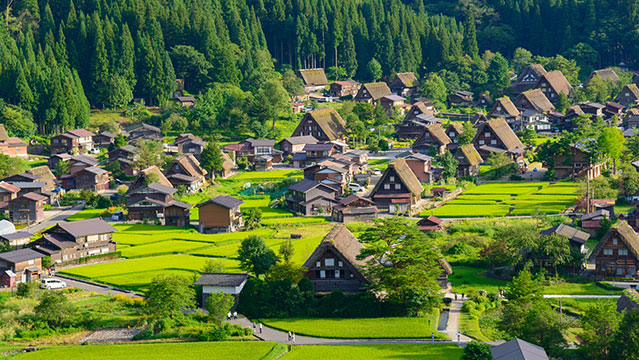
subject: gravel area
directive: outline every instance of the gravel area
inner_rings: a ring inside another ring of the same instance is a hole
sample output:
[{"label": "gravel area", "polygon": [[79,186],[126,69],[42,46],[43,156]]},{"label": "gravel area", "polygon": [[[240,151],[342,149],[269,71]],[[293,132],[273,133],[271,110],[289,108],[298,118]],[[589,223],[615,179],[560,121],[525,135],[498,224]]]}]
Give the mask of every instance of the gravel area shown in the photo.
[{"label": "gravel area", "polygon": [[140,329],[116,328],[112,329],[104,329],[98,330],[92,333],[88,336],[81,340],[81,342],[98,343],[111,343],[120,342],[131,341],[135,335],[141,331]]}]

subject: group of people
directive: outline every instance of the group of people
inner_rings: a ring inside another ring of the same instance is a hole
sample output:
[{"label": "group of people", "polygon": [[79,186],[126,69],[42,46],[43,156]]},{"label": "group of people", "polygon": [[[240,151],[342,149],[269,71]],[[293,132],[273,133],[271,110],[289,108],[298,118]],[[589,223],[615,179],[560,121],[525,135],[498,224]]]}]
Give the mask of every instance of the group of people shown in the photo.
[{"label": "group of people", "polygon": [[253,322],[252,324],[253,328],[253,331],[256,332],[259,330],[260,335],[261,334],[263,329],[263,327],[262,323],[259,323],[259,326],[257,323]]},{"label": "group of people", "polygon": [[288,341],[293,343],[294,344],[296,339],[295,337],[295,333],[290,331],[288,331]]},{"label": "group of people", "polygon": [[237,318],[237,311],[235,311],[232,313],[229,311],[227,315],[227,320],[236,320]]},{"label": "group of people", "polygon": [[[456,300],[458,299],[458,295],[455,291],[454,295],[454,299]],[[462,292],[461,295],[461,299],[463,300],[465,296],[465,293]]]}]

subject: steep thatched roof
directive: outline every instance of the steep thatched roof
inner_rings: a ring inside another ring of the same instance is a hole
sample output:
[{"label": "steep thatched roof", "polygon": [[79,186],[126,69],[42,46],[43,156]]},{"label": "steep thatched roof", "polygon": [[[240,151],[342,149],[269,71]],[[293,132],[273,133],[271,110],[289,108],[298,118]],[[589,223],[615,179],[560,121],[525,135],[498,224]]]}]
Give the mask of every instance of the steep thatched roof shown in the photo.
[{"label": "steep thatched roof", "polygon": [[507,150],[520,149],[524,149],[525,146],[523,144],[517,136],[512,129],[504,119],[494,119],[480,125],[480,127],[477,133],[479,135],[484,131],[484,127],[489,127],[505,146]]},{"label": "steep thatched roof", "polygon": [[405,158],[399,158],[389,164],[387,168],[375,186],[371,193],[371,194],[375,194],[380,186],[384,181],[390,172],[393,170],[397,173],[402,182],[414,196],[420,195],[424,190],[419,180],[411,169],[406,162]]},{"label": "steep thatched roof", "polygon": [[[316,110],[306,114],[312,118],[313,118],[322,129],[326,135],[329,139],[334,140],[339,139],[346,133],[345,122],[334,108],[323,108],[325,109]],[[304,120],[299,124],[303,126]]]},{"label": "steep thatched roof", "polygon": [[42,181],[46,183],[46,189],[49,190],[55,188],[56,182],[56,178],[54,174],[53,174],[48,166],[40,166],[27,170],[26,172],[39,177],[39,181]]},{"label": "steep thatched roof", "polygon": [[621,296],[617,302],[617,312],[630,311],[639,311],[639,292],[634,289],[627,289],[623,291]]},{"label": "steep thatched roof", "polygon": [[201,177],[205,176],[208,172],[200,166],[199,161],[191,154],[184,154],[175,158],[173,161],[174,164],[178,164],[187,172],[189,176],[196,177]]},{"label": "steep thatched roof", "polygon": [[589,76],[589,77],[585,83],[586,87],[589,83],[595,76],[599,76],[604,81],[616,82],[620,81],[618,76],[614,70],[609,68],[605,68],[607,69],[602,69],[593,71]]},{"label": "steep thatched roof", "polygon": [[[499,113],[507,115],[513,117],[519,116],[520,112],[509,97],[504,96],[504,97],[497,99],[488,117],[493,117],[495,113],[499,114]],[[500,106],[500,110],[496,109]]]},{"label": "steep thatched roof", "polygon": [[378,100],[385,96],[392,95],[391,90],[385,82],[378,82],[376,83],[367,83],[362,86],[362,88],[366,89],[374,101]]},{"label": "steep thatched roof", "polygon": [[437,145],[444,146],[450,144],[452,141],[448,136],[441,125],[442,124],[433,124],[426,127],[423,132],[420,136],[413,144],[413,146],[426,145]]},{"label": "steep thatched roof", "polygon": [[127,194],[132,192],[146,185],[147,181],[144,180],[149,176],[154,177],[155,178],[148,182],[154,182],[167,187],[173,187],[171,183],[157,166],[151,166],[139,172],[138,176],[130,186],[127,192]]},{"label": "steep thatched roof", "polygon": [[458,147],[457,152],[463,154],[463,156],[467,159],[468,163],[468,165],[475,166],[480,164],[484,161],[480,155],[477,151],[473,144],[467,144]]},{"label": "steep thatched roof", "polygon": [[315,86],[327,85],[329,84],[323,68],[318,68],[316,69],[306,69],[298,70],[298,74],[302,79],[305,85],[309,86],[310,85],[317,85]]},{"label": "steep thatched roof", "polygon": [[521,104],[521,99],[525,99],[533,108],[535,110],[542,113],[546,113],[554,110],[555,109],[554,105],[550,102],[541,89],[536,89],[527,91],[520,94],[516,102]]},{"label": "steep thatched roof", "polygon": [[406,72],[402,73],[396,73],[395,77],[391,83],[391,86],[393,86],[414,87],[415,86],[417,82],[417,78],[413,72]]},{"label": "steep thatched roof", "polygon": [[9,137],[4,124],[0,124],[0,141],[8,141],[9,139]]},{"label": "steep thatched roof", "polygon": [[344,224],[339,224],[334,226],[332,230],[323,238],[319,245],[305,262],[303,266],[308,269],[313,266],[313,265],[326,250],[327,246],[333,248],[355,267],[358,268],[362,268],[369,259],[360,260],[356,258],[364,247],[352,233],[348,229]]},{"label": "steep thatched roof", "polygon": [[635,258],[639,259],[639,235],[629,226],[627,222],[622,221],[610,228],[610,229],[603,237],[595,247],[591,253],[588,259],[594,259],[601,251],[603,247],[607,242],[613,235],[617,234],[622,241],[626,244],[630,252]]},{"label": "steep thatched roof", "polygon": [[515,82],[513,83],[511,88],[514,93],[520,93],[524,91],[528,90],[534,87],[537,83],[540,78],[547,73],[541,64],[533,64],[524,68],[518,76]]},{"label": "steep thatched roof", "polygon": [[568,81],[560,70],[556,70],[547,73],[543,76],[549,84],[557,94],[564,93],[562,94],[568,95],[572,89],[572,87]]}]

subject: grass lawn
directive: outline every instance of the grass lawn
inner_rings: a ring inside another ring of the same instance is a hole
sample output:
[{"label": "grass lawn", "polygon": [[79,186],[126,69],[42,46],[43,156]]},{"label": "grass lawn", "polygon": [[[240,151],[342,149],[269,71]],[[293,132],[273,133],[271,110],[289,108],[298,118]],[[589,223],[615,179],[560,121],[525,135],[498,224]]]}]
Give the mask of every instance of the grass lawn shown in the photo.
[{"label": "grass lawn", "polygon": [[482,184],[466,191],[460,196],[441,207],[423,212],[419,216],[427,216],[431,214],[440,217],[456,218],[465,217],[499,217],[508,215],[513,216],[525,216],[537,214],[559,214],[574,203],[578,196],[576,183],[564,182],[553,184],[546,182],[497,182]]},{"label": "grass lawn", "polygon": [[561,301],[562,308],[576,313],[583,314],[589,307],[594,305],[597,303],[608,303],[616,306],[618,299],[614,298],[560,298],[554,298],[552,299],[545,299],[545,301],[553,305],[558,307]]},{"label": "grass lawn", "polygon": [[100,217],[102,213],[106,212],[108,210],[106,209],[87,209],[79,212],[73,215],[70,216],[65,220],[70,221],[83,220],[87,219]]},{"label": "grass lawn", "polygon": [[484,274],[487,269],[453,265],[453,273],[448,278],[452,284],[454,292],[470,294],[475,292],[478,290],[484,290],[488,292],[497,292],[499,287],[504,288],[508,281],[491,278]]},{"label": "grass lawn", "polygon": [[328,338],[357,339],[383,339],[406,338],[430,338],[433,332],[438,339],[447,338],[445,334],[436,331],[439,310],[436,315],[432,316],[428,319],[423,317],[419,318],[376,318],[342,319],[299,318],[283,319],[263,319],[262,321],[265,325],[285,331],[292,331],[300,335]]},{"label": "grass lawn", "polygon": [[323,360],[346,359],[387,360],[403,359],[454,360],[461,359],[463,350],[453,344],[394,344],[392,345],[341,345],[337,346],[321,345],[296,346],[281,359],[286,360]]},{"label": "grass lawn", "polygon": [[258,360],[264,358],[275,345],[271,342],[254,342],[209,342],[175,343],[138,344],[116,345],[103,345],[71,346],[51,347],[45,350],[22,354],[14,357],[14,359],[26,360],[33,359],[59,360],[76,359],[93,359],[98,360],[105,359],[133,359],[142,360],[147,359],[152,360],[181,358],[186,359],[197,359],[212,358],[230,360]]}]

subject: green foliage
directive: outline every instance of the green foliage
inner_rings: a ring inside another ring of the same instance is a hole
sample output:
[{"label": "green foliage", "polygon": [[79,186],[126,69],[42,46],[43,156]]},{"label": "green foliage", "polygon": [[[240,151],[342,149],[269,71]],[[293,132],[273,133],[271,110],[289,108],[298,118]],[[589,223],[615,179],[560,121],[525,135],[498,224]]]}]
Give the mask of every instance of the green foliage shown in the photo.
[{"label": "green foliage", "polygon": [[195,292],[190,286],[192,282],[186,277],[175,275],[157,275],[150,284],[148,292],[146,293],[147,299],[147,310],[150,315],[157,319],[170,318],[172,319],[181,315],[183,310],[189,309],[195,307]]},{"label": "green foliage", "polygon": [[629,311],[624,317],[620,324],[617,332],[616,332],[610,353],[610,358],[625,360],[635,359],[639,357],[639,311]]},{"label": "green foliage", "polygon": [[225,272],[225,268],[226,268],[225,264],[221,260],[213,259],[209,259],[205,264],[200,272],[205,273],[221,273]]},{"label": "green foliage", "polygon": [[284,262],[285,263],[289,264],[294,254],[294,249],[292,241],[289,239],[281,244],[279,250],[279,255],[280,257]]},{"label": "green foliage", "polygon": [[176,76],[184,80],[184,86],[191,91],[196,93],[203,89],[208,84],[209,78],[209,71],[211,70],[212,66],[203,54],[191,46],[185,45],[176,45],[171,49],[170,54],[172,62],[174,66]]},{"label": "green foliage", "polygon": [[586,358],[596,360],[606,360],[611,352],[614,336],[618,329],[623,315],[616,311],[616,307],[614,303],[598,302],[588,308],[581,319],[583,331],[580,335],[583,342],[579,349]]},{"label": "green foliage", "polygon": [[266,275],[266,280],[270,283],[284,280],[289,279],[293,281],[293,283],[299,283],[302,279],[304,274],[307,270],[301,266],[288,262],[281,264],[276,264],[270,267],[269,271]]},{"label": "green foliage", "polygon": [[242,217],[244,225],[247,230],[251,230],[256,229],[260,227],[262,222],[262,211],[258,208],[250,208],[242,211]]},{"label": "green foliage", "polygon": [[382,76],[382,68],[379,62],[374,58],[370,60],[366,66],[367,77],[369,80],[374,82]]},{"label": "green foliage", "polygon": [[[59,161],[55,169],[55,173],[58,178],[60,178],[64,175],[69,174],[70,170],[69,161]],[[113,162],[117,164],[118,169],[119,168],[119,164],[118,162]],[[112,170],[106,169],[110,172]]]},{"label": "green foliage", "polygon": [[455,157],[450,151],[446,151],[443,155],[441,155],[439,160],[442,165],[443,169],[443,174],[444,179],[449,180],[447,179],[453,178],[457,176],[457,169],[459,162]]},{"label": "green foliage", "polygon": [[430,73],[427,77],[422,83],[420,87],[420,95],[428,98],[437,103],[444,104],[447,99],[448,91],[444,82],[436,73]]},{"label": "green foliage", "polygon": [[41,261],[41,265],[43,269],[47,269],[51,268],[52,264],[52,260],[50,256],[44,256]]},{"label": "green foliage", "polygon": [[27,165],[25,161],[18,157],[12,157],[8,155],[4,154],[0,154],[0,178],[4,178],[13,175],[23,172],[27,169]]},{"label": "green foliage", "polygon": [[489,345],[479,341],[474,340],[466,344],[461,360],[492,360],[492,356]]},{"label": "green foliage", "polygon": [[458,144],[463,145],[470,144],[476,135],[477,131],[477,129],[473,126],[471,122],[467,121],[463,123],[462,131],[457,138]]},{"label": "green foliage", "polygon": [[539,299],[541,296],[542,285],[538,280],[534,279],[530,271],[526,268],[525,268],[519,272],[517,276],[513,278],[512,282],[508,284],[505,295],[509,300],[522,303],[533,301]]},{"label": "green foliage", "polygon": [[20,282],[17,287],[16,294],[18,296],[23,298],[32,297],[34,296],[39,287],[39,283],[35,281],[31,281],[29,282]]},{"label": "green foliage", "polygon": [[266,273],[270,267],[276,263],[277,257],[273,251],[267,247],[263,239],[259,236],[249,236],[241,242],[240,248],[238,250],[238,259],[240,262],[240,267],[241,269],[253,272],[257,276]]},{"label": "green foliage", "polygon": [[235,299],[232,295],[222,292],[213,292],[207,297],[205,305],[206,309],[209,313],[210,318],[218,325],[220,325],[227,315],[228,311],[234,306]]},{"label": "green foliage", "polygon": [[77,310],[68,300],[65,295],[61,292],[47,291],[40,297],[40,301],[34,309],[34,312],[37,319],[47,324],[51,327],[65,327],[70,325],[71,321]]},{"label": "green foliage", "polygon": [[224,159],[221,151],[219,145],[215,142],[208,142],[204,148],[202,152],[200,160],[200,164],[209,174],[213,174],[222,170],[223,168]]},{"label": "green foliage", "polygon": [[[437,251],[433,242],[429,239],[414,225],[399,217],[376,219],[373,227],[366,231],[360,236],[360,240],[365,246],[358,255],[358,259],[369,259],[364,270],[373,281],[373,287],[378,291],[385,291],[390,301],[407,306],[410,312],[415,314],[422,310],[431,308],[439,301],[439,286],[435,280],[440,272],[439,261],[441,256]],[[382,262],[375,260],[382,258],[386,260]]]},{"label": "green foliage", "polygon": [[156,166],[161,167],[164,161],[164,154],[162,146],[159,142],[152,140],[140,140],[136,145],[134,152],[135,159],[133,165],[136,170],[143,170],[151,166]]}]

